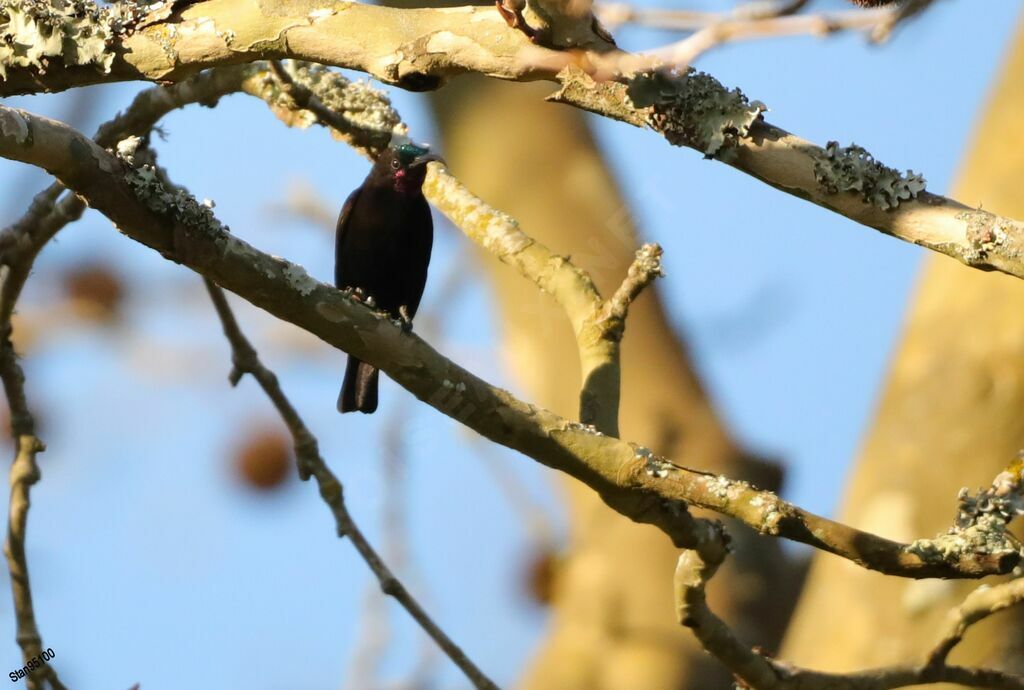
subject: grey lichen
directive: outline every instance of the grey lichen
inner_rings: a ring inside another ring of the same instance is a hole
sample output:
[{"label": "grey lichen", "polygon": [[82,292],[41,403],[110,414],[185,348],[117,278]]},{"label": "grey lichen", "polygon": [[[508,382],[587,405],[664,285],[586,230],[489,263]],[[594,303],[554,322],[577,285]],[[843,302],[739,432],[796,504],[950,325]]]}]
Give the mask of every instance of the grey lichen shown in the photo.
[{"label": "grey lichen", "polygon": [[974,209],[957,214],[957,218],[966,224],[966,238],[968,242],[968,248],[964,253],[963,259],[969,264],[983,263],[993,255],[1004,254],[1015,254],[1009,241],[1011,236],[1017,229],[1008,221],[985,211],[980,209]]},{"label": "grey lichen", "polygon": [[729,490],[732,483],[729,479],[721,475],[708,475],[701,478],[703,481],[709,493],[721,499],[728,499],[729,495]]},{"label": "grey lichen", "polygon": [[116,39],[131,32],[136,23],[147,13],[147,6],[131,2],[119,2],[102,8],[90,0],[0,0],[0,79],[6,79],[9,69],[33,68],[44,74],[51,65],[78,66],[92,65],[104,72],[108,72],[114,58],[113,44]]},{"label": "grey lichen", "polygon": [[949,533],[930,539],[918,539],[906,547],[907,552],[916,555],[926,562],[955,562],[980,553],[995,556],[1020,554],[1019,542],[1002,526],[998,526],[987,519],[983,522],[965,529],[951,529]]},{"label": "grey lichen", "polygon": [[792,514],[792,507],[773,493],[761,491],[752,496],[748,502],[749,507],[757,510],[760,516],[759,531],[764,534],[778,535],[780,531],[780,524],[784,518]]},{"label": "grey lichen", "polygon": [[212,203],[202,203],[184,189],[168,187],[162,180],[158,169],[151,165],[145,165],[138,168],[129,168],[125,174],[126,181],[138,198],[151,210],[162,215],[169,215],[186,227],[221,239],[228,229],[215,216],[212,211]]},{"label": "grey lichen", "polygon": [[[292,60],[284,63],[285,69],[296,84],[312,93],[326,108],[334,112],[344,124],[344,129],[332,130],[332,134],[368,151],[372,155],[388,145],[394,135],[405,135],[406,129],[386,94],[363,81],[352,81],[335,71],[321,65]],[[269,74],[261,84],[262,92],[257,94],[269,103],[276,114],[289,126],[304,128],[319,122],[315,114],[296,105],[289,96]]]},{"label": "grey lichen", "polygon": [[603,433],[598,430],[593,424],[586,424],[573,421],[566,422],[564,429],[570,431],[577,431],[588,434],[599,436],[603,436]]},{"label": "grey lichen", "polygon": [[982,490],[972,496],[965,486],[958,494],[959,506],[955,525],[959,528],[966,528],[987,520],[994,520],[1005,525],[1017,516],[1024,515],[1024,487],[1022,487],[1022,473],[1024,473],[1024,461],[1019,460],[997,476],[990,487]]},{"label": "grey lichen", "polygon": [[303,296],[308,296],[317,288],[319,284],[303,267],[296,264],[288,263],[283,272],[283,276],[290,286]]},{"label": "grey lichen", "polygon": [[664,277],[665,274],[662,263],[663,251],[662,247],[656,243],[646,243],[639,248],[636,252],[634,261],[628,271],[629,276],[644,275],[652,277]]},{"label": "grey lichen", "polygon": [[701,476],[701,480],[704,484],[709,494],[728,503],[732,503],[741,500],[755,490],[753,486],[746,481],[731,479],[723,475],[708,475]]},{"label": "grey lichen", "polygon": [[686,72],[659,70],[637,74],[628,83],[627,95],[635,107],[649,110],[648,121],[651,127],[663,134],[670,143],[696,148],[709,157],[719,155],[738,140],[748,136],[750,128],[768,108],[759,101],[751,101],[738,89],[728,89],[710,75],[688,68]]},{"label": "grey lichen", "polygon": [[142,137],[136,136],[130,136],[118,142],[115,149],[117,157],[123,160],[130,165],[135,165],[135,156],[143,142]]},{"label": "grey lichen", "polygon": [[4,108],[0,113],[0,137],[12,139],[15,143],[20,145],[32,143],[32,132],[27,120],[22,116],[18,110],[11,108]]},{"label": "grey lichen", "polygon": [[859,194],[863,201],[883,210],[893,209],[899,206],[900,202],[915,198],[926,189],[926,181],[922,176],[909,170],[904,174],[879,162],[865,149],[855,144],[841,148],[836,141],[830,141],[822,153],[815,157],[814,173],[817,183],[828,193],[853,192]]},{"label": "grey lichen", "polygon": [[1021,555],[1022,545],[1007,527],[1016,516],[1024,515],[1024,460],[1018,459],[995,478],[991,486],[973,495],[964,487],[958,494],[959,507],[954,525],[948,532],[933,539],[916,540],[906,548],[908,552],[913,553],[926,560],[946,562],[979,553],[994,555]]},{"label": "grey lichen", "polygon": [[647,475],[654,478],[665,478],[669,476],[673,469],[677,469],[675,465],[664,458],[656,455],[648,448],[641,446],[634,446],[634,458],[644,463],[644,470]]}]

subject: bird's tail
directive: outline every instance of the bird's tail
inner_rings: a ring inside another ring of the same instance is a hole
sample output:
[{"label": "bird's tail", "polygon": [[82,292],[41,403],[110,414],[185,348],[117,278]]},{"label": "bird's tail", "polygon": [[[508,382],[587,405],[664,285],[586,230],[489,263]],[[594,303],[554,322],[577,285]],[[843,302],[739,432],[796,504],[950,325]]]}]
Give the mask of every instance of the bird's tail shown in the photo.
[{"label": "bird's tail", "polygon": [[358,411],[368,414],[374,412],[378,405],[378,386],[379,370],[371,365],[352,356],[349,356],[343,383],[337,404],[338,411],[342,413]]}]

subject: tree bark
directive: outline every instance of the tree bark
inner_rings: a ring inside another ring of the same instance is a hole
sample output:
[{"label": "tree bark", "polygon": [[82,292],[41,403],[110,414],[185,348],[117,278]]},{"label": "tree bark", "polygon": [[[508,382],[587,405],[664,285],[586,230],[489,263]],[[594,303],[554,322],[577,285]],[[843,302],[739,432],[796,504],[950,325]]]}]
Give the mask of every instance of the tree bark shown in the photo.
[{"label": "tree bark", "polygon": [[[729,675],[698,648],[691,635],[674,618],[670,580],[679,553],[662,533],[618,517],[591,491],[576,481],[561,481],[570,519],[569,544],[556,574],[549,634],[521,685],[528,690],[731,688]],[[518,218],[526,232],[591,273],[603,295],[608,296],[623,278],[639,244],[629,209],[612,179],[581,112],[541,100],[549,88],[465,78],[446,87],[433,101],[451,169],[482,198]],[[655,291],[648,289],[631,309],[623,345],[620,427],[624,437],[651,439],[653,452],[685,458],[690,466],[747,478],[759,470],[756,481],[765,488],[778,483],[778,474],[765,463],[746,458],[727,433],[707,399],[685,351],[666,318]],[[575,339],[565,315],[547,295],[528,288],[521,277],[486,254],[480,255],[497,295],[506,359],[529,400],[578,420],[580,369]],[[716,610],[743,623],[754,639],[777,640],[792,601],[778,587],[783,562],[777,544],[737,531],[739,562],[716,589]]]},{"label": "tree bark", "polygon": [[[876,419],[853,472],[839,520],[893,539],[942,532],[953,522],[958,488],[985,486],[1024,446],[1024,284],[1007,276],[976,272],[944,257],[929,256],[911,307],[902,341],[894,359]],[[978,584],[937,580],[913,581],[881,576],[824,554],[817,554],[781,654],[793,663],[838,671],[922,658],[948,611]],[[1024,105],[1024,28],[1022,24],[990,104],[979,123],[955,193],[996,213],[1024,213],[1019,181],[1024,177],[1024,133],[1019,126],[1019,114]],[[1024,667],[1024,618],[1019,608],[996,616],[977,626],[951,656],[952,662],[997,664],[1019,673]]]}]

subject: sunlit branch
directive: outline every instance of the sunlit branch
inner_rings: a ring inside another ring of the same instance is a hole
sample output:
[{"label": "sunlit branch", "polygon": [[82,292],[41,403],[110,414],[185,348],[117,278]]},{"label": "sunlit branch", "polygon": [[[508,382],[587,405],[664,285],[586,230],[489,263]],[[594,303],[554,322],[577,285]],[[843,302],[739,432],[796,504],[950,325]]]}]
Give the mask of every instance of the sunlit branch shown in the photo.
[{"label": "sunlit branch", "polygon": [[975,577],[1009,571],[1021,560],[1015,544],[998,525],[969,525],[939,539],[900,544],[815,515],[742,482],[691,470],[653,455],[641,446],[598,433],[519,400],[507,392],[491,386],[439,354],[419,338],[340,291],[313,279],[301,267],[265,254],[229,233],[209,209],[182,192],[171,193],[143,170],[135,170],[66,125],[0,105],[0,121],[24,133],[22,138],[0,138],[0,155],[44,167],[110,219],[126,235],[191,268],[265,310],[378,367],[417,397],[495,442],[508,446],[586,483],[612,507],[636,521],[655,524],[682,546],[689,540],[689,532],[681,528],[675,504],[682,501],[730,515],[765,534],[801,541],[885,573],[910,577]]}]

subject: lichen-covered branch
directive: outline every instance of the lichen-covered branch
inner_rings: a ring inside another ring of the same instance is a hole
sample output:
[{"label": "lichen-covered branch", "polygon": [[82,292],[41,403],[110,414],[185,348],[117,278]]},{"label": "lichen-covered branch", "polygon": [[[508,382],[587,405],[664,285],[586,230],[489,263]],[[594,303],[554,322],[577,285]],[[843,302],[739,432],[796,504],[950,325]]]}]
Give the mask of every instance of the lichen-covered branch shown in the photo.
[{"label": "lichen-covered branch", "polygon": [[[984,270],[998,270],[1024,279],[1024,224],[926,191],[924,178],[909,171],[904,174],[876,161],[864,148],[854,145],[842,147],[832,142],[824,149],[763,120],[764,104],[748,100],[739,90],[728,90],[707,74],[691,71],[680,74],[655,72],[637,75],[627,84],[597,82],[580,69],[569,67],[558,76],[563,87],[550,98],[640,126],[648,126],[661,133],[673,144],[690,147],[747,173],[780,190],[802,198],[883,233],[953,257],[967,265]],[[623,102],[632,103],[633,109],[623,109]]]},{"label": "lichen-covered branch", "polygon": [[[8,318],[37,254],[61,228],[79,218],[85,209],[85,203],[74,194],[64,194],[65,188],[59,183],[55,183],[36,196],[23,217],[0,232],[0,263],[10,266],[12,273],[9,277],[11,289],[0,304],[0,318]],[[230,67],[210,71],[172,86],[148,89],[138,94],[126,111],[100,126],[95,137],[96,143],[106,148],[116,147],[119,142],[130,137],[145,137],[161,118],[171,111],[194,103],[215,104],[220,97],[238,91],[241,87],[244,70],[239,67]]]},{"label": "lichen-covered branch", "polygon": [[491,386],[444,357],[384,315],[370,311],[343,292],[313,279],[301,267],[261,252],[230,234],[206,207],[184,192],[165,189],[151,170],[134,169],[66,125],[0,105],[0,156],[45,168],[114,222],[121,232],[201,274],[265,310],[378,367],[420,399],[486,437],[585,482],[611,506],[635,521],[655,524],[681,545],[690,538],[679,517],[679,500],[730,515],[761,532],[806,543],[882,572],[908,577],[974,577],[1007,572],[1021,560],[1014,541],[983,529],[947,537],[947,542],[935,549],[896,543],[803,511],[771,494],[739,482],[682,467],[655,456],[641,446],[596,433]]},{"label": "lichen-covered branch", "polygon": [[726,557],[728,537],[720,525],[703,521],[704,525],[697,533],[705,536],[693,547],[680,554],[674,578],[677,618],[681,624],[691,629],[704,648],[732,671],[742,687],[764,690],[881,690],[939,683],[958,683],[962,686],[1019,690],[1024,688],[1024,678],[993,669],[946,665],[946,654],[958,642],[969,625],[994,612],[1019,602],[1024,594],[1019,580],[995,587],[993,596],[981,590],[972,595],[955,614],[955,626],[925,664],[893,666],[849,673],[826,673],[800,668],[770,657],[742,642],[731,628],[710,609],[705,594],[706,586]]},{"label": "lichen-covered branch", "polygon": [[[550,80],[561,86],[551,99],[663,133],[671,143],[687,146],[731,165],[787,193],[796,195],[879,231],[953,257],[973,267],[1024,277],[1024,224],[920,190],[920,182],[866,158],[856,147],[824,149],[762,120],[763,105],[748,102],[738,91],[727,89],[708,75],[649,72],[658,61],[617,51],[555,51],[532,44],[522,32],[509,28],[494,8],[393,9],[333,0],[315,6],[251,3],[244,0],[208,0],[164,3],[150,15],[123,3],[101,11],[84,0],[74,0],[74,16],[48,16],[47,4],[21,0],[0,2],[0,39],[35,46],[28,56],[0,57],[7,74],[0,79],[0,96],[58,90],[83,85],[129,79],[179,81],[203,69],[264,59],[295,58],[363,71],[383,81],[414,90],[436,88],[445,78],[468,71],[511,80]],[[64,54],[73,40],[82,45],[78,51]],[[839,169],[853,165],[853,178]],[[57,27],[44,36],[40,25]],[[615,80],[594,81],[595,73]]]},{"label": "lichen-covered branch", "polygon": [[126,1],[101,10],[87,0],[69,0],[66,9],[28,0],[4,0],[0,5],[0,33],[9,43],[32,46],[25,56],[0,50],[0,96],[58,90],[102,82],[137,80],[176,82],[211,67],[249,63],[257,60],[292,58],[360,70],[384,82],[415,90],[436,88],[446,78],[463,72],[477,72],[507,79],[551,78],[553,73],[518,59],[523,48],[556,54],[533,45],[525,35],[509,27],[493,7],[469,7],[404,10],[337,0],[309,3],[253,3],[246,0],[168,0],[152,12]]},{"label": "lichen-covered branch", "polygon": [[[57,181],[35,197],[23,217],[0,233],[0,327],[2,334],[0,345],[0,375],[3,379],[11,412],[12,435],[18,446],[11,472],[11,491],[8,530],[5,552],[11,576],[18,630],[17,639],[22,648],[25,661],[38,658],[43,649],[35,620],[24,545],[31,487],[41,476],[35,456],[46,447],[34,433],[34,422],[25,399],[23,374],[10,341],[11,319],[18,298],[39,252],[63,227],[79,218],[86,204]],[[112,147],[126,137],[146,135],[164,114],[192,102],[213,103],[221,95],[237,90],[242,72],[236,67],[209,72],[171,87],[150,89],[140,94],[125,112],[100,127],[95,140],[102,146]],[[64,688],[50,665],[40,665],[31,671],[27,681],[30,688],[42,687],[40,683],[47,682],[55,689]]]},{"label": "lichen-covered branch", "polygon": [[[427,198],[474,242],[517,271],[555,299],[564,310],[573,327],[579,351],[583,384],[580,395],[580,422],[601,432],[617,437],[621,371],[619,343],[623,334],[627,305],[660,273],[660,248],[651,244],[640,250],[622,288],[606,303],[589,275],[575,266],[569,258],[557,255],[522,231],[517,221],[476,197],[441,165],[433,163],[423,188]],[[307,125],[300,113],[311,112],[321,124],[369,156],[386,144],[393,132],[404,135],[407,131],[383,94],[360,86],[359,112],[374,113],[373,121],[385,124],[367,127],[365,122],[352,122],[347,116],[346,96],[356,86],[340,75],[298,62],[287,68],[272,61],[271,68],[285,100],[257,74],[246,81],[246,91],[266,100],[284,122]]]},{"label": "lichen-covered branch", "polygon": [[321,496],[333,515],[339,537],[348,537],[378,580],[382,591],[395,599],[463,672],[477,690],[498,690],[497,686],[480,670],[427,613],[385,563],[360,530],[347,508],[341,483],[329,468],[320,454],[317,441],[279,385],[276,375],[262,364],[254,348],[242,332],[221,288],[209,279],[204,280],[232,350],[232,370],[228,379],[235,386],[244,374],[250,374],[258,383],[275,406],[292,435],[299,473],[303,479],[315,478]]}]

